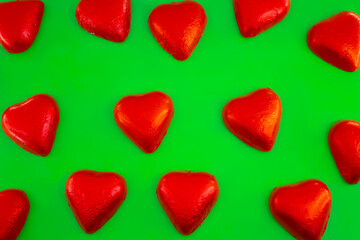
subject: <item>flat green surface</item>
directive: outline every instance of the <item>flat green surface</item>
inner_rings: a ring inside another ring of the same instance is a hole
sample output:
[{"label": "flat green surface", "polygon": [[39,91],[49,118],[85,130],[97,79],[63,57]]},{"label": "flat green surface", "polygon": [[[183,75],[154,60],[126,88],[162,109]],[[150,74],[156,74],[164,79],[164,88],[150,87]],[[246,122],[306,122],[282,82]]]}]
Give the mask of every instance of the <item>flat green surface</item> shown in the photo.
[{"label": "flat green surface", "polygon": [[[0,49],[0,111],[37,93],[48,93],[57,100],[61,112],[60,123],[52,152],[46,159],[26,152],[16,145],[1,131],[0,136],[0,189],[15,188],[23,189],[29,196],[31,208],[27,223],[18,239],[41,240],[45,239],[60,240],[100,239],[147,240],[193,239],[198,240],[269,239],[293,239],[272,217],[268,208],[268,196],[274,187],[315,177],[325,182],[331,190],[333,203],[329,224],[323,239],[344,240],[359,239],[360,185],[350,186],[342,179],[331,156],[327,143],[327,133],[334,122],[344,119],[360,120],[360,71],[353,73],[344,72],[322,61],[309,50],[306,43],[306,32],[313,24],[342,10],[348,10],[360,13],[359,0],[293,0],[289,15],[280,24],[252,39],[242,38],[236,24],[231,1],[199,0],[207,12],[208,22],[205,32],[192,56],[185,62],[176,61],[160,47],[148,29],[147,18],[152,9],[165,0],[133,0],[131,30],[125,43],[113,43],[88,34],[78,26],[75,17],[76,0],[45,0],[45,11],[40,31],[32,47],[25,53],[14,55]],[[202,226],[189,237],[182,236],[173,227],[157,201],[155,190],[161,176],[170,170],[186,170],[205,171],[215,175],[220,185],[220,194],[218,202]],[[71,173],[80,169],[117,172],[126,179],[128,186],[127,198],[114,217],[97,233],[88,236],[80,229],[67,204],[64,194],[65,182]],[[231,99],[263,87],[270,87],[281,97],[283,108],[283,116],[276,145],[270,153],[263,153],[247,146],[230,133],[224,126],[221,116],[222,107]],[[162,144],[155,154],[146,155],[127,139],[117,127],[113,117],[113,106],[124,95],[144,93],[153,90],[163,91],[172,97],[175,107],[175,117]]]}]

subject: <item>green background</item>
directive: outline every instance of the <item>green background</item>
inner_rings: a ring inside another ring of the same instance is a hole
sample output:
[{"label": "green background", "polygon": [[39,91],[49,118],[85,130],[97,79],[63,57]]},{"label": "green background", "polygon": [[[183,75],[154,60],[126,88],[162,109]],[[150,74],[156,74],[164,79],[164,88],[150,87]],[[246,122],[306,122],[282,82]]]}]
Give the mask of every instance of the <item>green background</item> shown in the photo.
[{"label": "green background", "polygon": [[[331,66],[314,55],[306,45],[306,32],[313,24],[340,11],[348,10],[360,13],[359,0],[293,0],[289,15],[281,23],[252,39],[245,39],[240,35],[235,19],[231,1],[198,0],[206,10],[208,23],[203,36],[191,57],[185,62],[177,61],[161,48],[151,34],[146,20],[154,7],[167,1],[164,0],[133,0],[131,30],[125,43],[115,43],[90,35],[79,27],[75,18],[76,0],[45,1],[45,11],[40,31],[32,47],[26,52],[15,55],[0,49],[0,111],[37,93],[51,94],[59,104],[61,117],[52,153],[44,158],[25,152],[0,131],[0,189],[16,188],[23,189],[29,196],[31,208],[28,220],[18,239],[42,240],[87,239],[159,240],[182,239],[206,240],[259,239],[293,239],[272,217],[268,208],[268,196],[274,187],[315,177],[325,182],[331,190],[333,202],[330,220],[323,239],[359,239],[360,186],[347,184],[341,177],[331,156],[327,143],[327,135],[330,128],[336,121],[344,119],[360,120],[360,72],[348,73]],[[189,237],[182,236],[173,227],[157,201],[155,192],[157,183],[162,175],[171,170],[205,171],[215,175],[220,185],[219,201],[201,227]],[[127,198],[116,214],[103,228],[93,235],[86,235],[78,225],[67,204],[64,194],[66,180],[72,172],[81,169],[118,172],[126,179],[128,186]],[[231,99],[263,87],[271,87],[280,97],[284,108],[277,141],[273,150],[267,153],[261,152],[247,146],[230,133],[223,124],[221,114],[223,106]],[[118,100],[125,95],[149,92],[158,89],[172,97],[175,107],[175,115],[163,143],[153,155],[144,154],[119,130],[113,118],[113,108]]]}]

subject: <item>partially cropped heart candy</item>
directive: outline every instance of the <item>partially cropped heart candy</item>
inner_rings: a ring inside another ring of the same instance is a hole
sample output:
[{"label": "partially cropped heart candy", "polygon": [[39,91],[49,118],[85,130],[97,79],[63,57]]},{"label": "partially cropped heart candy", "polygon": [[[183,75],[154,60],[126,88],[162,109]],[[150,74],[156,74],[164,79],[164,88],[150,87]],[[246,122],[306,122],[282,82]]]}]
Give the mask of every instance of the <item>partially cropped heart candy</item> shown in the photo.
[{"label": "partially cropped heart candy", "polygon": [[116,123],[125,135],[145,153],[153,153],[158,148],[166,134],[174,114],[174,106],[170,97],[164,93],[156,91],[140,95],[132,95],[124,97],[117,103],[114,109],[114,115]]},{"label": "partially cropped heart candy", "polygon": [[332,199],[329,189],[324,183],[318,180],[309,180],[275,188],[270,196],[269,203],[271,213],[277,222],[282,226],[294,237],[299,240],[320,240],[324,234],[330,214]]},{"label": "partially cropped heart candy", "polygon": [[115,42],[121,42],[125,41],[127,37],[130,30],[131,14],[131,0],[81,0],[76,9],[76,18],[80,26],[86,31],[96,36]]},{"label": "partially cropped heart candy", "polygon": [[74,173],[70,176],[66,184],[65,194],[69,205],[76,219],[80,226],[86,233],[91,234],[99,230],[116,212],[126,198],[127,190],[126,183],[123,177],[118,174],[110,172],[98,172],[87,170],[82,170]]},{"label": "partially cropped heart candy", "polygon": [[290,0],[233,0],[234,9],[236,18],[239,28],[240,32],[244,37],[248,38],[253,37],[268,29],[272,27],[284,19],[288,13],[290,8]]},{"label": "partially cropped heart candy", "polygon": [[27,195],[23,191],[15,189],[10,189],[8,190],[0,191],[0,240],[16,240],[22,229],[27,219],[30,207],[30,204]]},{"label": "partially cropped heart candy", "polygon": [[349,120],[344,120],[336,123],[331,129],[328,136],[328,141],[332,155],[341,174],[347,183],[351,184],[357,184],[360,180],[360,123],[355,121]]},{"label": "partially cropped heart candy", "polygon": [[243,96],[234,99],[227,103],[223,110],[223,119],[226,126],[235,136],[250,146],[262,151],[270,151],[274,146],[279,129],[282,111],[281,101],[275,92],[268,88],[260,89]]},{"label": "partially cropped heart candy", "polygon": [[38,33],[42,19],[43,14],[44,10],[44,2],[35,0],[31,1],[20,0],[22,1],[18,1],[4,2],[0,3],[0,42],[5,50],[11,53],[18,53],[23,52],[29,48],[33,43]]},{"label": "partially cropped heart candy", "polygon": [[176,229],[183,235],[188,235],[194,232],[204,221],[216,203],[219,195],[219,188],[217,180],[214,176],[204,172],[178,171],[170,172],[164,175],[160,180],[157,187],[157,196],[160,203],[165,212]]},{"label": "partially cropped heart candy", "polygon": [[1,120],[2,127],[7,136],[22,148],[31,153],[42,156],[47,156],[50,152],[54,142],[59,121],[59,109],[55,99],[48,95],[44,94],[39,94],[30,98],[23,102],[14,105],[6,109],[2,116],[2,122]]},{"label": "partially cropped heart candy", "polygon": [[355,71],[359,68],[360,62],[360,18],[356,13],[345,11],[334,15],[333,16],[318,23],[309,30],[307,37],[308,46],[317,56],[336,67],[349,72]]},{"label": "partially cropped heart candy", "polygon": [[173,56],[176,60],[186,60],[193,52],[204,32],[207,21],[205,10],[198,2],[187,0],[182,2],[159,5],[152,11],[149,17],[149,26],[152,33],[155,38],[163,48]]}]

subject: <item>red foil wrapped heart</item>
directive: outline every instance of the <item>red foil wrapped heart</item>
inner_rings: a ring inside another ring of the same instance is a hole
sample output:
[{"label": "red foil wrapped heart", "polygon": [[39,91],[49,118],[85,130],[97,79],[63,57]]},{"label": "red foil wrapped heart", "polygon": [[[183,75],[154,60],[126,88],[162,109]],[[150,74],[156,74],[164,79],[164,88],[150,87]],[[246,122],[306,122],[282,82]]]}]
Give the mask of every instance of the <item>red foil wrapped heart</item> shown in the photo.
[{"label": "red foil wrapped heart", "polygon": [[170,172],[164,175],[160,180],[157,187],[157,196],[160,203],[165,212],[176,229],[183,235],[188,235],[194,232],[202,223],[206,218],[216,203],[219,195],[219,188],[217,180],[214,176],[204,172],[178,171]]},{"label": "red foil wrapped heart", "polygon": [[117,103],[114,109],[114,114],[115,120],[118,126],[126,136],[144,152],[147,153],[153,153],[158,148],[166,134],[174,114],[174,106],[170,97],[164,93],[156,91],[140,95],[132,95],[124,97]]},{"label": "red foil wrapped heart", "polygon": [[289,11],[290,7],[290,0],[233,0],[233,4],[236,18],[240,32],[243,36],[247,38],[254,37],[264,31],[272,27],[283,20],[287,15]]},{"label": "red foil wrapped heart", "polygon": [[187,0],[182,2],[159,5],[152,11],[149,17],[149,26],[152,33],[155,38],[164,49],[172,55],[175,59],[183,61],[187,59],[191,55],[203,34],[206,26],[207,20],[206,14],[204,9],[198,2]]},{"label": "red foil wrapped heart", "polygon": [[39,94],[30,98],[23,102],[13,105],[6,109],[2,116],[2,127],[7,136],[22,148],[31,153],[42,156],[47,156],[50,152],[54,142],[59,121],[59,109],[55,99],[48,95],[44,94]]},{"label": "red foil wrapped heart", "polygon": [[270,196],[269,202],[270,210],[275,220],[289,232],[294,237],[299,240],[320,240],[324,234],[330,214],[332,199],[329,189],[324,183],[318,180],[307,180],[297,183],[278,187],[274,189]]},{"label": "red foil wrapped heart", "polygon": [[96,36],[115,42],[121,42],[125,41],[128,35],[130,30],[131,14],[131,1],[129,0],[81,0],[78,5],[76,9],[76,18],[80,26],[86,31]]},{"label": "red foil wrapped heart", "polygon": [[318,23],[309,30],[307,37],[308,46],[317,56],[336,67],[349,72],[355,71],[359,68],[360,62],[360,18],[356,13],[345,11],[334,15],[333,16]]},{"label": "red foil wrapped heart", "polygon": [[347,183],[351,184],[357,184],[360,180],[360,123],[355,121],[349,120],[344,120],[336,123],[331,129],[328,136],[328,141],[332,155],[341,174]]},{"label": "red foil wrapped heart", "polygon": [[233,134],[248,145],[262,151],[270,151],[274,146],[279,129],[282,111],[281,101],[275,92],[268,88],[260,89],[243,96],[233,99],[226,104],[223,110],[223,119],[226,126]]},{"label": "red foil wrapped heart", "polygon": [[44,10],[44,3],[36,0],[34,1],[28,0],[30,1],[16,1],[6,2],[0,3],[0,42],[3,47],[7,52],[14,53],[18,53],[23,52],[29,48],[33,43],[38,33],[42,19],[43,14]]},{"label": "red foil wrapped heart", "polygon": [[82,170],[74,173],[70,176],[66,184],[65,194],[69,205],[76,219],[80,226],[86,233],[91,234],[97,231],[114,215],[125,199],[127,191],[126,183],[123,177],[118,174],[110,172],[98,172],[87,170]]},{"label": "red foil wrapped heart", "polygon": [[27,219],[30,207],[30,204],[27,195],[23,191],[15,189],[5,190],[0,192],[0,240],[16,240],[22,229]]}]

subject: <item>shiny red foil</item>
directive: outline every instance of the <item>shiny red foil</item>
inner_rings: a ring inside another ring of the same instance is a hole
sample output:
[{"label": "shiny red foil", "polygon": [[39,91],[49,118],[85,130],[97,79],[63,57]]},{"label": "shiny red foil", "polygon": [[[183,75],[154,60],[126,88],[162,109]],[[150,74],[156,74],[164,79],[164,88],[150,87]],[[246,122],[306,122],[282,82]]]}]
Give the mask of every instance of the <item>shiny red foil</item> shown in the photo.
[{"label": "shiny red foil", "polygon": [[38,33],[42,19],[43,14],[44,10],[44,3],[41,1],[12,1],[10,2],[4,2],[0,3],[0,42],[3,47],[7,52],[14,53],[18,53],[23,52],[29,48],[33,43]]},{"label": "shiny red foil", "polygon": [[248,145],[262,151],[270,151],[274,146],[279,129],[282,111],[281,101],[275,92],[268,88],[260,89],[243,96],[233,99],[226,104],[223,110],[223,119],[226,126],[233,134]]},{"label": "shiny red foil", "polygon": [[150,29],[153,35],[160,45],[176,59],[182,61],[187,59],[191,55],[203,34],[206,26],[207,20],[206,14],[204,8],[199,3],[189,0],[180,2],[158,5],[151,13],[148,20]]},{"label": "shiny red foil", "polygon": [[307,180],[297,183],[278,187],[274,189],[270,196],[269,203],[271,213],[277,222],[282,226],[294,237],[299,240],[320,240],[325,232],[328,220],[329,220],[332,201],[332,197],[328,188],[324,183],[318,180]]},{"label": "shiny red foil", "polygon": [[39,94],[30,98],[23,102],[13,105],[6,109],[2,116],[1,124],[6,135],[18,145],[27,151],[34,154],[42,156],[47,156],[51,151],[54,142],[59,121],[59,109],[55,99],[48,95],[44,94]]},{"label": "shiny red foil", "polygon": [[105,39],[110,41],[117,42],[121,42],[125,41],[128,35],[130,30],[131,14],[131,0],[81,0],[78,5],[76,9],[76,18],[80,26],[86,31],[94,35]]},{"label": "shiny red foil", "polygon": [[360,18],[356,13],[345,11],[337,14],[314,25],[309,31],[307,37],[308,46],[317,56],[336,67],[345,71],[352,72],[356,71],[359,67],[360,63]]},{"label": "shiny red foil", "polygon": [[126,198],[127,190],[126,183],[123,177],[116,173],[108,172],[99,172],[87,170],[82,170],[74,173],[70,176],[66,184],[65,194],[69,205],[76,219],[80,226],[86,233],[91,234],[99,230],[116,212]]},{"label": "shiny red foil", "polygon": [[174,171],[175,172],[170,172],[164,175],[160,180],[157,187],[157,196],[160,203],[165,212],[176,229],[183,235],[189,235],[195,231],[202,223],[208,215],[218,199],[219,193],[219,188],[217,180],[214,176],[204,172]]},{"label": "shiny red foil", "polygon": [[328,141],[331,152],[338,168],[345,181],[351,184],[357,184],[360,180],[360,123],[355,121],[349,120],[344,120],[336,123],[331,129],[328,136]]},{"label": "shiny red foil", "polygon": [[247,38],[254,37],[264,31],[272,27],[283,20],[287,15],[289,11],[290,7],[290,0],[233,0],[233,4],[236,18],[240,32],[243,36]]},{"label": "shiny red foil", "polygon": [[21,231],[27,219],[30,207],[30,204],[27,195],[23,191],[15,189],[7,189],[9,190],[0,191],[0,240],[16,240]]},{"label": "shiny red foil", "polygon": [[115,120],[118,126],[126,136],[144,152],[147,153],[152,153],[157,150],[167,132],[169,126],[174,115],[174,106],[170,97],[164,93],[157,91],[139,95],[134,95],[126,96],[119,100],[114,109],[114,114]]}]

